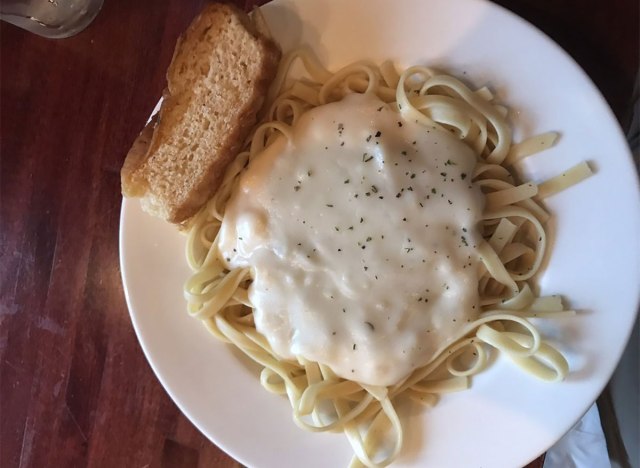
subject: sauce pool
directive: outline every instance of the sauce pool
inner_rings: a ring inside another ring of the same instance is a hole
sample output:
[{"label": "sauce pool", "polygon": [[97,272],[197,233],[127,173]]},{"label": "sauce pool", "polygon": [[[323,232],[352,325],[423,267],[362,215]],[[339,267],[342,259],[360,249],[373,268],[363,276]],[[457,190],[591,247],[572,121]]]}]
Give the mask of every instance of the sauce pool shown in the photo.
[{"label": "sauce pool", "polygon": [[281,138],[252,160],[227,205],[219,236],[221,256],[230,268],[251,267],[253,281],[249,291],[257,330],[267,338],[275,353],[284,359],[302,358],[325,364],[341,377],[372,385],[393,385],[427,362],[458,336],[465,324],[475,319],[479,309],[477,248],[481,238],[477,230],[484,202],[480,189],[470,181],[477,160],[472,150],[450,133],[403,120],[397,111],[374,96],[353,94],[338,102],[317,107],[304,114],[294,128],[291,142]]}]

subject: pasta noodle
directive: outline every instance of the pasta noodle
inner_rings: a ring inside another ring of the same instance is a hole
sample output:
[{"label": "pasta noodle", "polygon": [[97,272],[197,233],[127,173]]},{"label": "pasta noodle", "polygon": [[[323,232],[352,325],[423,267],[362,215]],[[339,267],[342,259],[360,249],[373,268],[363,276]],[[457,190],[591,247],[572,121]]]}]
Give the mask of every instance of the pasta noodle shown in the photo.
[{"label": "pasta noodle", "polygon": [[[351,466],[385,466],[392,462],[402,448],[403,430],[393,402],[402,394],[425,405],[434,405],[440,394],[469,388],[471,377],[487,367],[487,347],[496,349],[524,371],[546,381],[561,381],[568,372],[568,364],[560,353],[543,340],[529,318],[550,318],[571,315],[575,311],[565,310],[559,296],[535,297],[529,282],[539,270],[548,245],[544,225],[549,216],[538,201],[574,184],[592,174],[585,162],[548,181],[538,184],[531,182],[518,183],[509,167],[525,157],[554,144],[558,134],[548,133],[512,145],[511,132],[505,121],[506,109],[495,103],[493,94],[486,88],[473,90],[455,78],[421,66],[412,66],[399,73],[391,62],[385,62],[379,67],[369,62],[357,62],[332,73],[326,70],[308,50],[300,49],[286,56],[269,94],[262,120],[228,170],[221,187],[209,203],[190,223],[187,245],[187,261],[194,272],[184,285],[189,314],[201,320],[216,337],[235,346],[263,367],[259,380],[266,390],[286,396],[291,404],[295,423],[308,431],[343,431],[355,453]],[[384,102],[396,104],[400,114],[407,120],[415,120],[425,127],[451,132],[475,151],[478,161],[473,180],[485,192],[486,204],[481,230],[484,240],[478,248],[482,263],[479,287],[482,309],[478,319],[464,327],[453,343],[439,350],[432,361],[416,370],[404,380],[388,387],[365,385],[338,377],[328,366],[299,357],[297,362],[280,359],[255,327],[247,289],[251,281],[249,268],[227,270],[220,258],[217,237],[227,203],[242,172],[252,159],[279,136],[291,139],[291,128],[307,110],[354,93],[374,93]],[[301,62],[306,74],[296,80],[290,76],[296,62]]]}]

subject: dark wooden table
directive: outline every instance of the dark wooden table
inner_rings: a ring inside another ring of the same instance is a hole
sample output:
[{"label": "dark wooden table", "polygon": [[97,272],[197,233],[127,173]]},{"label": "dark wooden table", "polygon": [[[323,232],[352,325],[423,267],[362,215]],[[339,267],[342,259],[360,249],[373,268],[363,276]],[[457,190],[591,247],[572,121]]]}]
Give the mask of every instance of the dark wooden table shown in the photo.
[{"label": "dark wooden table", "polygon": [[[118,260],[118,231],[121,200],[119,170],[128,149],[161,94],[175,41],[201,7],[202,0],[105,0],[104,8],[90,28],[69,40],[46,40],[2,22],[0,33],[1,72],[0,345],[0,467],[155,467],[238,466],[193,427],[170,400],[151,371],[136,340],[124,300]],[[544,30],[574,57],[598,85],[623,125],[627,122],[634,79],[638,68],[638,0],[499,0],[506,6]]]}]

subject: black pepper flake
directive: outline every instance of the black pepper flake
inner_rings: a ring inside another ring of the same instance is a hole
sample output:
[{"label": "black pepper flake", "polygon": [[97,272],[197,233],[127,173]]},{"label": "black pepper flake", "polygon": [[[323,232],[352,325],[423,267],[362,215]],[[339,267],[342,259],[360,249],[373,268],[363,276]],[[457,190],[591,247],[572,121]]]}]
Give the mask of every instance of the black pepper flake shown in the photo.
[{"label": "black pepper flake", "polygon": [[366,139],[367,143],[368,142],[371,140],[372,136],[373,135],[369,135]]},{"label": "black pepper flake", "polygon": [[431,191],[432,194],[436,194],[436,189],[434,188],[432,188]]},{"label": "black pepper flake", "polygon": [[401,151],[401,154],[405,156],[407,155],[407,151],[403,151],[405,150]]},{"label": "black pepper flake", "polygon": [[361,216],[360,221],[360,223],[363,223],[364,220]]},{"label": "black pepper flake", "polygon": [[406,217],[401,220],[405,222],[407,221]]},{"label": "black pepper flake", "polygon": [[368,198],[371,194],[370,192],[366,192],[365,194]]},{"label": "black pepper flake", "polygon": [[374,325],[370,322],[369,323],[368,321],[364,323],[369,327],[371,331],[374,331],[375,329]]},{"label": "black pepper flake", "polygon": [[345,145],[345,143],[343,140],[340,144],[341,147]]},{"label": "black pepper flake", "polygon": [[444,177],[446,177],[447,173],[446,175],[446,172],[441,172],[440,175]]},{"label": "black pepper flake", "polygon": [[349,230],[353,230],[354,228],[355,227],[351,226],[347,229]]},{"label": "black pepper flake", "polygon": [[339,227],[337,226],[334,227],[335,231],[339,231]]},{"label": "black pepper flake", "polygon": [[371,188],[371,192],[376,193],[378,193],[378,190],[376,186],[374,185],[372,185]]},{"label": "black pepper flake", "polygon": [[378,112],[382,111],[383,107],[384,106],[380,106],[377,110]]},{"label": "black pepper flake", "polygon": [[402,127],[403,126],[402,122],[398,121],[398,123],[397,121],[398,127]]},{"label": "black pepper flake", "polygon": [[402,192],[398,192],[396,195],[396,198],[400,198],[402,194],[400,193]]},{"label": "black pepper flake", "polygon": [[420,207],[424,207],[424,206],[420,201],[419,203]]},{"label": "black pepper flake", "polygon": [[346,179],[344,182],[344,184],[348,184],[350,181],[350,179]]},{"label": "black pepper flake", "polygon": [[379,138],[381,135],[382,134],[381,131],[377,131],[375,135],[376,138]]},{"label": "black pepper flake", "polygon": [[294,191],[296,191],[296,192],[300,190],[301,187],[299,185],[295,185],[297,186],[294,186]]},{"label": "black pepper flake", "polygon": [[415,172],[414,174],[413,172],[410,177],[412,179],[414,179],[416,176]]},{"label": "black pepper flake", "polygon": [[332,204],[326,204],[327,207],[333,208],[335,206]]},{"label": "black pepper flake", "polygon": [[466,173],[461,173],[461,179],[463,180],[467,177]]},{"label": "black pepper flake", "polygon": [[230,260],[229,256],[228,258],[227,256],[226,261],[229,262]]},{"label": "black pepper flake", "polygon": [[366,266],[363,267],[365,272],[366,271],[368,270],[368,267]]},{"label": "black pepper flake", "polygon": [[352,349],[355,350],[356,350],[356,345],[354,342]]},{"label": "black pepper flake", "polygon": [[372,237],[367,237],[366,240],[366,242],[370,242],[372,239]]}]

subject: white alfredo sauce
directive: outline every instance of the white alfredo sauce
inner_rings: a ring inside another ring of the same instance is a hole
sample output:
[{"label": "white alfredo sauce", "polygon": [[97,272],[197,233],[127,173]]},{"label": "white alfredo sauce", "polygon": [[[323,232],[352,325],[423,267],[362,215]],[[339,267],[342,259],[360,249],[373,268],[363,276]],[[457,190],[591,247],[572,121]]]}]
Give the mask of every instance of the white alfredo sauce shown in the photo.
[{"label": "white alfredo sauce", "polygon": [[304,114],[294,128],[292,141],[278,140],[252,161],[227,205],[220,233],[221,256],[230,267],[251,267],[253,282],[249,290],[257,329],[282,359],[293,359],[297,356],[328,365],[338,376],[370,385],[393,385],[433,358],[434,354],[456,338],[463,326],[478,316],[478,258],[476,247],[480,239],[477,229],[484,201],[479,188],[470,182],[476,159],[473,151],[451,134],[402,119],[392,105],[385,104],[373,96],[353,94],[339,102],[317,107]]}]

